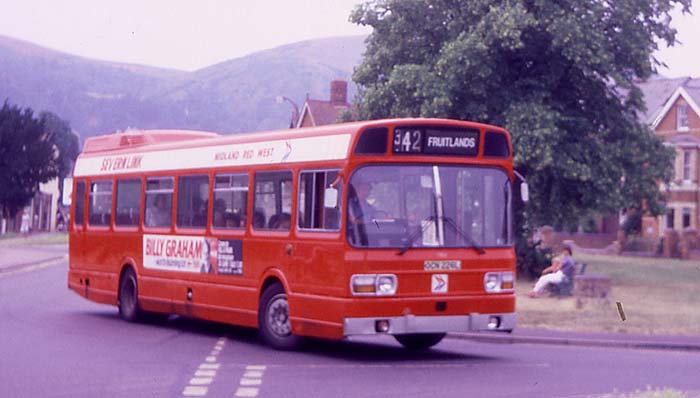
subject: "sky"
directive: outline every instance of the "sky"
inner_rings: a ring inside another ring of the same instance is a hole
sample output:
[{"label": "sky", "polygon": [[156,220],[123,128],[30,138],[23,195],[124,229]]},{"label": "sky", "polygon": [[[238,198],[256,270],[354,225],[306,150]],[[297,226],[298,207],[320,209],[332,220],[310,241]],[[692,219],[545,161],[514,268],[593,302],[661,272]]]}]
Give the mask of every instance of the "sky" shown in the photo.
[{"label": "sky", "polygon": [[[308,39],[335,36],[370,34],[372,29],[348,23],[348,17],[358,0],[67,0],[0,0],[0,34],[27,41],[60,51],[92,58],[185,70],[194,70],[254,52]],[[673,24],[679,31],[678,39],[682,44],[670,49],[662,49],[656,55],[670,67],[658,69],[660,73],[668,77],[689,76],[700,77],[700,4],[700,0],[693,3],[694,15],[690,16],[674,13]]]},{"label": "sky", "polygon": [[262,50],[309,39],[325,37],[368,34],[371,29],[351,24],[347,19],[358,0],[81,0],[0,0],[0,34],[24,40],[50,48],[86,57],[186,70],[193,70]]}]

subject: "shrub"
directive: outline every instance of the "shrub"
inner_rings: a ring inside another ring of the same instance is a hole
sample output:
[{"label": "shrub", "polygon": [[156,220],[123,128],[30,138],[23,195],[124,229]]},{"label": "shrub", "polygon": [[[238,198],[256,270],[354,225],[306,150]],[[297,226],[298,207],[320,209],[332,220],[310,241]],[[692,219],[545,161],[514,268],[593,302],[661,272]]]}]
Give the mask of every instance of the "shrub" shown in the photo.
[{"label": "shrub", "polygon": [[541,248],[541,240],[534,242],[524,239],[517,239],[516,244],[517,270],[519,276],[532,280],[536,279],[546,267],[550,266],[553,254],[551,248]]},{"label": "shrub", "polygon": [[622,250],[630,252],[654,252],[657,247],[655,240],[651,239],[644,238],[638,237],[633,237],[626,240],[623,245]]},{"label": "shrub", "polygon": [[624,232],[626,237],[633,235],[637,235],[641,232],[642,224],[642,212],[636,209],[630,209],[627,213],[624,222],[622,223],[621,228]]}]

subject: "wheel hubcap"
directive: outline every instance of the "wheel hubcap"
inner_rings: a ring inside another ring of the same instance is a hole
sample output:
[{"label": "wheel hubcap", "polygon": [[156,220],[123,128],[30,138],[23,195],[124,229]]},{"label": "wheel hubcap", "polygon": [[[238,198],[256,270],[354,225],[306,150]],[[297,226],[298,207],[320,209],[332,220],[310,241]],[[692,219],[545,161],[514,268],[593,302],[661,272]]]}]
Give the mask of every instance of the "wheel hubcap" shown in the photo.
[{"label": "wheel hubcap", "polygon": [[289,311],[287,299],[283,296],[275,297],[268,308],[267,315],[267,322],[271,331],[278,336],[287,336],[291,334],[291,325],[289,319]]}]

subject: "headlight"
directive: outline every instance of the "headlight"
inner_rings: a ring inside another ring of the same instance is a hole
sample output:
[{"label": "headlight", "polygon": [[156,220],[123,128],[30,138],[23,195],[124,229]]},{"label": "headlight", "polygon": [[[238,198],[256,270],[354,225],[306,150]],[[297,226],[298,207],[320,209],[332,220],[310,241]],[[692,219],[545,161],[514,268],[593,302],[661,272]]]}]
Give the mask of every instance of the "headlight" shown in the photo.
[{"label": "headlight", "polygon": [[397,288],[397,277],[392,274],[356,274],[351,277],[350,285],[352,294],[358,296],[380,296],[395,295]]},{"label": "headlight", "polygon": [[487,273],[485,277],[484,284],[484,286],[487,292],[496,291],[499,285],[499,279],[498,274],[494,273]]},{"label": "headlight", "polygon": [[397,284],[395,275],[378,275],[376,283],[376,291],[377,295],[392,295],[396,293]]},{"label": "headlight", "polygon": [[510,271],[504,272],[489,272],[485,274],[484,279],[484,287],[485,291],[489,293],[510,292],[514,291],[514,273]]}]

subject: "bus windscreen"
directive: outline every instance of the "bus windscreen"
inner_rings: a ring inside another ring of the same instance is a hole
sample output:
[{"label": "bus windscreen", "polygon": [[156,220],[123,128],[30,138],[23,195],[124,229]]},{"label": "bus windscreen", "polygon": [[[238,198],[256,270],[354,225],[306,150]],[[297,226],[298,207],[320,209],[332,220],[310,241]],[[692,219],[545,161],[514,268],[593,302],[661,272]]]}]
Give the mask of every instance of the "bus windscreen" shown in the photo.
[{"label": "bus windscreen", "polygon": [[467,166],[427,165],[380,165],[364,167],[355,172],[350,179],[348,198],[348,241],[356,247],[386,248],[421,247],[502,247],[513,243],[510,229],[511,207],[511,183],[506,173],[497,168]]}]

